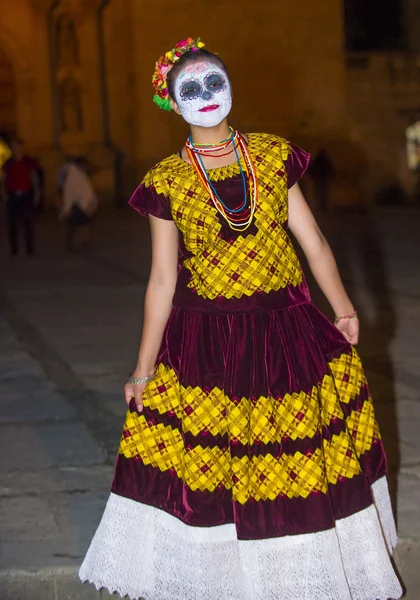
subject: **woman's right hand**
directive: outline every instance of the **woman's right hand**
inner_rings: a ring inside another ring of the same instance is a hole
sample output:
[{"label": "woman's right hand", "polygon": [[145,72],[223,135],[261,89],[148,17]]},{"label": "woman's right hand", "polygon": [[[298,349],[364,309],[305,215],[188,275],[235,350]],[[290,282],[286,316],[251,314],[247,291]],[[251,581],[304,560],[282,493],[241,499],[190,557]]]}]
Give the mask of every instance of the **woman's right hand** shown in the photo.
[{"label": "woman's right hand", "polygon": [[143,403],[142,398],[143,392],[147,384],[134,384],[126,383],[124,388],[125,398],[127,405],[129,406],[132,399],[134,398],[137,409],[141,413],[143,409]]}]

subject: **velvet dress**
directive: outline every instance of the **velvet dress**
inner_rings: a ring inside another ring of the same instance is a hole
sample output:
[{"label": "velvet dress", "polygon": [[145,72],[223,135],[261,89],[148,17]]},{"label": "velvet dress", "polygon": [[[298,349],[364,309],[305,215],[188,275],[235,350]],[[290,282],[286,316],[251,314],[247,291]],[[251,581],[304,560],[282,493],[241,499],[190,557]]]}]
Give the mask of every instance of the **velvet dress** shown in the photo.
[{"label": "velvet dress", "polygon": [[[129,202],[140,214],[173,220],[179,231],[179,273],[173,304],[156,363],[156,378],[145,387],[143,412],[139,414],[132,400],[124,424],[111,494],[100,524],[79,572],[82,580],[135,599],[158,600],[382,600],[401,598],[402,590],[389,558],[397,540],[386,480],[386,460],[370,394],[359,356],[334,325],[312,304],[302,268],[288,234],[288,189],[304,174],[310,155],[279,137],[266,134],[248,134],[248,149],[258,175],[258,202],[253,222],[245,232],[232,231],[214,206],[191,166],[175,154],[157,164],[147,175]],[[238,164],[208,171],[223,202],[236,207],[243,199],[243,186]]]}]

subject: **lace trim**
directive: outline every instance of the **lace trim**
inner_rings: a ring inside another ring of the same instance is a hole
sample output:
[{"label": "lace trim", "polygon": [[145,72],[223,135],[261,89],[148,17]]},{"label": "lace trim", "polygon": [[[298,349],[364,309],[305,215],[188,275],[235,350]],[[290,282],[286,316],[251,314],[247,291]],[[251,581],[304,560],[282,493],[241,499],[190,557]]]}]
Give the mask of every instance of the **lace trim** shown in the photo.
[{"label": "lace trim", "polygon": [[155,508],[115,495],[111,494],[102,519],[79,573],[81,580],[93,583],[97,589],[104,588],[135,600],[142,598],[148,600],[245,600],[384,600],[401,598],[402,590],[391,564],[385,539],[392,549],[397,540],[386,481],[384,477],[373,485],[375,504],[347,518],[337,521],[336,528],[316,533],[263,540],[238,541],[234,524],[208,528],[194,528]]}]

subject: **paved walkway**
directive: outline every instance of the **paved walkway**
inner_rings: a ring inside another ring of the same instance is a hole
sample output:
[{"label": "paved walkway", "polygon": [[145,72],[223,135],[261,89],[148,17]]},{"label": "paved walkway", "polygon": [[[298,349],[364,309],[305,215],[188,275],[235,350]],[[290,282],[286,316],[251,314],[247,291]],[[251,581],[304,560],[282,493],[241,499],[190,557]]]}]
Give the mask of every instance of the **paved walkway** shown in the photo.
[{"label": "paved walkway", "polygon": [[[135,361],[141,326],[142,301],[150,257],[147,222],[126,211],[103,213],[98,220],[93,247],[73,255],[65,254],[62,228],[49,218],[44,218],[38,228],[38,257],[9,259],[4,248],[0,250],[0,490],[0,600],[55,600],[109,597],[78,583],[74,576],[98,522],[107,497],[125,408],[121,388]],[[420,212],[410,210],[381,212],[374,218],[342,213],[322,219],[322,225],[336,250],[344,278],[362,317],[362,340],[359,348],[365,363],[389,457],[391,486],[401,540],[396,558],[410,600],[420,600],[420,349],[418,343],[420,327],[420,240]],[[328,311],[324,301],[315,293],[315,300]]]}]

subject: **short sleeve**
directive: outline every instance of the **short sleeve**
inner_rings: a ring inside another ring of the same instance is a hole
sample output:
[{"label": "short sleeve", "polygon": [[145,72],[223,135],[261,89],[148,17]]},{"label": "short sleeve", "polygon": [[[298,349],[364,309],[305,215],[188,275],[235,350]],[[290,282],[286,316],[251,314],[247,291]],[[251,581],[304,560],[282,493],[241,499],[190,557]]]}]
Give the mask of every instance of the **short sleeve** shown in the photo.
[{"label": "short sleeve", "polygon": [[167,191],[167,186],[163,185],[161,181],[148,173],[144,179],[134,192],[129,201],[129,205],[136,210],[143,216],[147,216],[151,215],[164,220],[173,220],[171,212],[170,203]]},{"label": "short sleeve", "polygon": [[288,179],[288,187],[289,189],[302,178],[308,167],[310,160],[310,154],[297,146],[289,143],[290,152],[285,162],[285,166]]}]

